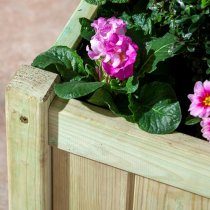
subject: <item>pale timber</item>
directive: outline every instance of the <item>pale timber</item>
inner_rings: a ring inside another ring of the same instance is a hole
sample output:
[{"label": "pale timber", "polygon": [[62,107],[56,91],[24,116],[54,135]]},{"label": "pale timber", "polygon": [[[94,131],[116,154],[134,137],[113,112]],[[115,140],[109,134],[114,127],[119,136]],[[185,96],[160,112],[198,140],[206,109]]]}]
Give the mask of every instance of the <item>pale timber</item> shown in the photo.
[{"label": "pale timber", "polygon": [[76,155],[54,148],[53,149],[53,158],[57,158],[53,166],[53,190],[53,204],[54,210],[119,210],[169,210],[210,210],[210,199],[158,182],[153,180],[126,172]]},{"label": "pale timber", "polygon": [[76,49],[81,40],[80,34],[81,26],[79,21],[79,17],[80,18],[84,17],[88,19],[92,19],[95,17],[97,9],[97,6],[88,4],[83,0],[82,0],[69,20],[61,33],[56,41],[54,45],[59,45],[71,47],[71,48]]},{"label": "pale timber", "polygon": [[48,137],[48,108],[54,96],[52,88],[53,85],[58,79],[57,75],[28,66],[22,66],[18,71],[7,87],[6,92],[6,117],[7,137],[8,171],[9,193],[9,210],[50,210],[52,206],[51,205],[51,160],[50,148],[47,141]]},{"label": "pale timber", "polygon": [[53,148],[53,204],[54,210],[130,210],[133,208],[128,206],[133,199],[130,197],[132,189],[132,186],[129,185],[131,177],[134,176],[129,173],[94,161],[69,153]]},{"label": "pale timber", "polygon": [[49,110],[49,143],[61,149],[86,158],[93,160],[139,175],[194,193],[210,198],[210,146],[207,142],[179,133],[164,135],[153,135],[140,130],[137,125],[128,122],[122,118],[116,117],[109,111],[77,100],[71,100],[68,102],[55,98]]},{"label": "pale timber", "polygon": [[133,208],[129,210],[210,210],[210,199],[191,193],[171,186],[148,179],[144,177],[141,177],[136,175],[135,177]]}]

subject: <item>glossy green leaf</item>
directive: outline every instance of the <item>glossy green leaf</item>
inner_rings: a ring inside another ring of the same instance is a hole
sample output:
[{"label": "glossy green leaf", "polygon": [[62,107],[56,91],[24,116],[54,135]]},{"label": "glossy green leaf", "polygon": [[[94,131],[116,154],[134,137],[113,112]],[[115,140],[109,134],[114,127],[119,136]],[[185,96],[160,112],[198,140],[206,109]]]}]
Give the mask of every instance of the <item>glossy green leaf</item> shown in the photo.
[{"label": "glossy green leaf", "polygon": [[201,122],[201,119],[197,117],[194,117],[190,115],[186,118],[185,123],[187,125],[193,125],[197,124]]},{"label": "glossy green leaf", "polygon": [[90,82],[74,81],[70,81],[72,82],[67,82],[55,85],[55,92],[60,98],[67,99],[79,98],[83,96],[85,96],[95,91],[101,87],[102,87],[106,84],[105,83],[99,82]]},{"label": "glossy green leaf", "polygon": [[175,54],[175,50],[174,46],[176,42],[176,37],[173,35],[169,33],[168,33],[163,36],[164,37],[159,38],[155,38],[151,41],[146,43],[147,55],[147,56],[140,70],[140,76],[142,76],[146,73],[150,73],[156,70],[157,66],[158,63],[167,59],[168,58],[173,57]]},{"label": "glossy green leaf", "polygon": [[150,133],[162,134],[171,133],[177,128],[180,123],[181,119],[181,112],[179,102],[173,102],[170,100],[164,100],[158,102],[146,112],[143,112],[141,118],[140,118],[138,123],[140,128]]},{"label": "glossy green leaf", "polygon": [[91,38],[95,33],[94,29],[91,26],[92,21],[91,21],[86,18],[81,18],[79,19],[81,26],[81,31],[80,33],[82,37],[83,38],[89,41]]},{"label": "glossy green leaf", "polygon": [[108,2],[117,3],[126,3],[130,0],[84,0],[87,2],[91,4],[98,5],[102,5]]},{"label": "glossy green leaf", "polygon": [[54,46],[47,51],[43,53],[42,53],[35,58],[32,64],[32,66],[51,71],[60,74],[64,81],[68,81],[73,78],[79,75],[85,75],[87,74],[83,65],[83,61],[81,57],[73,50],[67,47],[63,46]]},{"label": "glossy green leaf", "polygon": [[96,90],[93,94],[87,101],[95,105],[104,107],[108,107],[114,114],[118,116],[123,117],[127,120],[133,122],[133,116],[131,112],[129,113],[126,112],[126,113],[121,110],[123,109],[119,109],[117,102],[115,102],[110,92],[104,88],[99,88],[101,89]]},{"label": "glossy green leaf", "polygon": [[136,121],[141,129],[151,133],[161,134],[170,133],[174,131],[177,128],[181,121],[181,111],[179,103],[176,99],[175,93],[170,85],[166,83],[156,82],[152,82],[154,83],[147,84],[142,87],[140,92],[136,98],[130,96],[130,108],[134,115]]},{"label": "glossy green leaf", "polygon": [[139,84],[139,80],[135,77],[132,77],[128,78],[128,79],[126,83],[126,90],[128,94],[130,93],[134,93],[138,88]]}]

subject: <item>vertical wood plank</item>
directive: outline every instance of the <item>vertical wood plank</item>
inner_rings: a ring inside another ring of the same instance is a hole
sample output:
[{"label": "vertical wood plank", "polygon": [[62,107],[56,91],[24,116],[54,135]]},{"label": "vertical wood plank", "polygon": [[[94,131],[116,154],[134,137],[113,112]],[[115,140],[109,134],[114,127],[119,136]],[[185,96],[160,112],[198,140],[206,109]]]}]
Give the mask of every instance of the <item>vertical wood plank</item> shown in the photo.
[{"label": "vertical wood plank", "polygon": [[9,193],[9,210],[51,210],[51,164],[50,149],[48,145],[48,109],[54,95],[52,90],[52,86],[57,79],[57,75],[28,66],[22,66],[17,72],[15,76],[9,84],[6,90],[6,116],[7,138],[8,160],[8,171]]},{"label": "vertical wood plank", "polygon": [[140,176],[135,176],[134,198],[133,209],[131,210],[210,210],[210,199],[201,196],[185,191],[179,189],[171,186],[154,181]]},{"label": "vertical wood plank", "polygon": [[70,154],[70,184],[71,188],[70,195],[70,209],[75,210],[77,209],[82,210],[126,210],[126,206],[127,186],[128,173],[112,167],[93,161],[77,156]]},{"label": "vertical wood plank", "polygon": [[[61,150],[53,149],[58,151],[53,152],[53,167],[57,168],[57,171],[53,171],[53,194],[54,210],[130,210],[130,193],[132,190],[132,175],[124,171],[99,163],[73,154],[69,154]],[[62,164],[67,166],[68,172],[65,167],[61,166]],[[61,165],[58,167],[55,165]]]},{"label": "vertical wood plank", "polygon": [[69,161],[69,155],[68,153],[63,151],[56,148],[52,148],[52,169],[53,167],[52,173],[53,181],[52,179],[53,203],[53,210],[70,210],[69,201],[70,184],[69,181],[70,181],[69,174],[69,166],[70,168]]}]

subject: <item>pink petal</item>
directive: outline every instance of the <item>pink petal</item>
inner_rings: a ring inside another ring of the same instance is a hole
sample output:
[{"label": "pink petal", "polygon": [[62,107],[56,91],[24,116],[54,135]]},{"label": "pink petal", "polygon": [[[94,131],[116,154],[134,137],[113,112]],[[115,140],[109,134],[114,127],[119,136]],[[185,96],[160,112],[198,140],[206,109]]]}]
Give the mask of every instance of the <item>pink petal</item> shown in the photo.
[{"label": "pink petal", "polygon": [[206,80],[205,82],[204,80],[203,86],[207,93],[208,92],[210,95],[210,81]]}]

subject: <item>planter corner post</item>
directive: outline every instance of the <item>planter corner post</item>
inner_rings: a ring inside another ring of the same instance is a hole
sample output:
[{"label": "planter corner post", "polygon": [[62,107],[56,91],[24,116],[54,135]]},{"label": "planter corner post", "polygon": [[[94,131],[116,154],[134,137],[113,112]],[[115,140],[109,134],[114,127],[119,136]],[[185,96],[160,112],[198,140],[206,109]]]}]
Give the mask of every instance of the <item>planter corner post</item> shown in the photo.
[{"label": "planter corner post", "polygon": [[21,66],[14,77],[8,85],[6,89],[5,99],[6,103],[6,119],[7,141],[8,172],[9,200],[9,210],[49,210],[52,208],[51,193],[51,150],[48,144],[48,111],[50,103],[54,97],[53,84],[59,80],[58,75],[29,66]]}]

